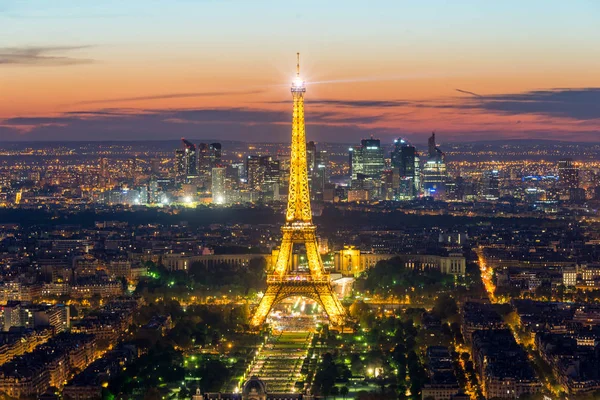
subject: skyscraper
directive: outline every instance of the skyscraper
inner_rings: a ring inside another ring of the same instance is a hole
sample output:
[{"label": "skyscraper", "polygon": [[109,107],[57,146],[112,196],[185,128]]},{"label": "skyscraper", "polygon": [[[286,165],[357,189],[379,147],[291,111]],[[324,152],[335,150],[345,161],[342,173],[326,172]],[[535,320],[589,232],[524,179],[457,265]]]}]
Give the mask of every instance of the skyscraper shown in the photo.
[{"label": "skyscraper", "polygon": [[270,156],[262,156],[252,155],[247,157],[246,164],[248,186],[252,190],[267,192],[268,191],[273,191],[275,184],[278,189],[279,181],[279,161],[274,159]]},{"label": "skyscraper", "polygon": [[206,181],[210,181],[212,169],[213,166],[211,162],[211,154],[210,145],[201,142],[198,146],[198,173],[206,185]]},{"label": "skyscraper", "polygon": [[499,182],[499,170],[492,170],[490,171],[484,171],[482,183],[483,183],[482,194],[485,199],[490,200],[496,200],[500,197]]},{"label": "skyscraper", "polygon": [[157,179],[153,177],[149,182],[148,187],[148,202],[152,204],[156,204],[159,203],[159,192]]},{"label": "skyscraper", "polygon": [[198,157],[196,145],[183,138],[182,137],[182,142],[184,146],[184,150],[185,154],[184,156],[185,162],[185,172],[186,178],[198,177]]},{"label": "skyscraper", "polygon": [[225,186],[226,178],[226,167],[216,167],[212,169],[212,202],[215,204],[224,204],[226,201],[226,184]]},{"label": "skyscraper", "polygon": [[175,153],[175,175],[176,181],[181,183],[185,181],[186,172],[185,151],[181,149],[177,149]]},{"label": "skyscraper", "polygon": [[261,159],[261,156],[253,155],[247,156],[246,165],[247,181],[249,189],[252,190],[260,191],[262,186],[264,182],[265,168],[264,164]]},{"label": "skyscraper", "polygon": [[568,158],[559,160],[558,165],[558,182],[561,188],[566,189],[573,189],[579,187],[579,168],[575,166],[572,159]]},{"label": "skyscraper", "polygon": [[315,149],[314,158],[314,166],[311,172],[309,172],[309,176],[311,176],[311,198],[319,201],[323,200],[323,194],[326,187],[329,182],[329,153],[323,149],[319,151]]},{"label": "skyscraper", "polygon": [[445,160],[445,154],[437,147],[435,139],[435,133],[432,134],[428,141],[428,158],[423,169],[423,188],[425,195],[437,198],[444,198],[445,194],[445,183],[447,178],[447,174]]},{"label": "skyscraper", "polygon": [[310,181],[312,177],[313,172],[316,167],[316,160],[317,150],[316,145],[313,141],[309,141],[311,142],[308,142],[306,147],[307,163],[307,169],[309,180]]},{"label": "skyscraper", "polygon": [[222,147],[221,143],[211,143],[209,146],[209,150],[211,167],[217,167],[221,164],[222,152]]},{"label": "skyscraper", "polygon": [[397,191],[397,199],[404,200],[413,199],[417,194],[417,183],[418,159],[415,147],[408,143],[405,139],[399,138],[394,141],[394,149],[391,154],[391,164],[393,169],[397,169],[398,173],[399,185],[396,189]]},{"label": "skyscraper", "polygon": [[380,140],[372,137],[369,139],[365,139],[361,140],[361,145],[350,148],[351,176],[353,180],[357,179],[357,174],[362,174],[375,179],[379,180],[385,165],[383,148],[381,147]]}]

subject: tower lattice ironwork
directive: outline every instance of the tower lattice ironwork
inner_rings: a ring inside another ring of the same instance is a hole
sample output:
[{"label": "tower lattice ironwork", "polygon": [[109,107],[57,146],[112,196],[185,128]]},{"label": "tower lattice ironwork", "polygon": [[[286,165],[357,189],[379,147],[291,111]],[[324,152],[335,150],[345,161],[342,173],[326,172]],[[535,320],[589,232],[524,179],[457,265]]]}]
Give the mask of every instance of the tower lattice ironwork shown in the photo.
[{"label": "tower lattice ironwork", "polygon": [[[282,228],[282,240],[272,273],[267,276],[267,289],[251,321],[251,325],[255,327],[262,325],[273,306],[286,298],[293,296],[302,296],[313,299],[323,307],[333,325],[342,325],[345,317],[345,310],[332,288],[329,274],[324,269],[322,260],[318,251],[316,236],[316,228],[312,221],[312,217],[308,179],[306,149],[306,139],[304,117],[304,94],[306,90],[304,82],[300,76],[298,52],[297,76],[292,84],[291,90],[293,101],[292,134],[288,201],[285,224]],[[295,244],[304,244],[308,267],[308,272],[302,272],[294,269],[292,263]]]}]

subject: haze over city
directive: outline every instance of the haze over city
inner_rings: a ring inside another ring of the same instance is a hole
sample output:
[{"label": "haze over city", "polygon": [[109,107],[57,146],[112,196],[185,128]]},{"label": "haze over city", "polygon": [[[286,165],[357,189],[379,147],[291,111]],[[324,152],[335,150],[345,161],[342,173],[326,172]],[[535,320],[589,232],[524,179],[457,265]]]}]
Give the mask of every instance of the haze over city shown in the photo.
[{"label": "haze over city", "polygon": [[600,35],[597,25],[600,6],[596,1],[547,1],[457,2],[435,1],[325,2],[308,0],[300,3],[273,1],[93,1],[5,0],[0,5],[0,35],[5,38],[0,49],[0,141],[89,140],[152,140],[185,137],[286,142],[290,118],[289,101],[282,94],[292,78],[289,68],[297,51],[303,54],[303,72],[311,95],[307,99],[308,139],[329,142],[353,142],[372,134],[387,142],[400,135],[423,144],[431,131],[441,132],[444,141],[461,142],[495,139],[543,139],[598,142],[600,127],[600,57],[597,51]]}]

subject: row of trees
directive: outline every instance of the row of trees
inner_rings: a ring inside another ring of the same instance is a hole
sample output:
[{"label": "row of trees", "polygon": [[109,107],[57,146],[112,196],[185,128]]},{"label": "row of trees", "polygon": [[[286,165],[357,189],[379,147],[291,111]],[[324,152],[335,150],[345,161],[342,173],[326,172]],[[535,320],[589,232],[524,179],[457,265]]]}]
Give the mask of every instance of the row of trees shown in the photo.
[{"label": "row of trees", "polygon": [[454,287],[454,278],[452,275],[444,274],[435,268],[423,269],[407,268],[403,260],[397,257],[391,259],[378,262],[374,267],[367,270],[355,283],[355,289],[360,293],[366,292],[384,297],[394,296],[401,297],[408,295],[432,296],[440,292]]},{"label": "row of trees", "polygon": [[150,299],[162,298],[166,299],[175,297],[180,299],[193,297],[202,298],[209,296],[219,296],[224,295],[253,297],[257,292],[266,289],[266,261],[262,256],[250,260],[248,266],[238,267],[225,263],[209,266],[199,262],[193,262],[187,271],[178,270],[170,271],[163,267],[150,262],[146,264],[148,268],[148,276],[140,281],[136,288],[136,293]]}]

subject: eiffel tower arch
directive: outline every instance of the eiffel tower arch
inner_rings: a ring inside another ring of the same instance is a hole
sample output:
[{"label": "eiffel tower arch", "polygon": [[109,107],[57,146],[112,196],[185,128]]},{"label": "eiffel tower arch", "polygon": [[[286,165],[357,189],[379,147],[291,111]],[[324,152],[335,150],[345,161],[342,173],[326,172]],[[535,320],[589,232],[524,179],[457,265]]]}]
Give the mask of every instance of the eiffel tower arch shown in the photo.
[{"label": "eiffel tower arch", "polygon": [[[321,305],[327,314],[332,325],[343,325],[346,314],[345,310],[332,288],[329,274],[324,269],[322,260],[318,251],[316,236],[316,227],[312,221],[312,217],[308,179],[306,151],[306,138],[304,118],[304,94],[306,90],[304,82],[300,77],[299,70],[299,53],[298,55],[297,74],[291,89],[293,100],[292,132],[289,187],[288,202],[285,223],[282,228],[282,242],[275,263],[273,272],[267,276],[267,289],[259,304],[251,321],[251,326],[256,327],[262,325],[274,305],[291,296],[302,296],[312,299]],[[305,246],[308,265],[308,272],[293,271],[292,264],[294,246],[300,244]]]}]

